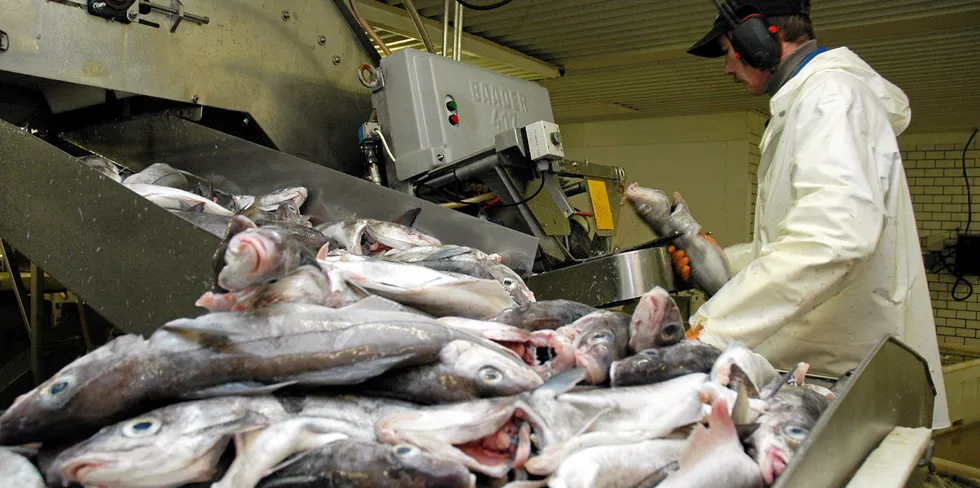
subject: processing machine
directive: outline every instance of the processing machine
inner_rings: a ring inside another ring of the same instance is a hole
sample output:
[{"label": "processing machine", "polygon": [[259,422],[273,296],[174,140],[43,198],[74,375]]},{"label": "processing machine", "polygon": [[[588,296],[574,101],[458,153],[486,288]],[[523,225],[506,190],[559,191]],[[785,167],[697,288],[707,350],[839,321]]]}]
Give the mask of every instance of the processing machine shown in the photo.
[{"label": "processing machine", "polygon": [[[38,384],[43,377],[45,277],[54,278],[121,331],[148,334],[168,320],[204,314],[193,302],[215,282],[212,261],[219,239],[83,165],[77,157],[95,154],[135,172],[157,163],[233,184],[253,196],[292,185],[310,190],[303,213],[324,222],[355,216],[390,220],[410,209],[422,209],[413,225],[445,243],[470,246],[494,254],[523,275],[539,300],[563,297],[596,306],[624,305],[655,286],[680,291],[664,247],[671,235],[631,249],[614,248],[626,175],[621,168],[569,157],[546,90],[539,85],[461,62],[459,22],[454,23],[453,56],[447,55],[448,19],[444,24],[442,53],[406,48],[381,57],[354,2],[326,0],[3,0],[0,34],[0,250],[31,344],[29,356],[0,367],[0,393],[29,370]],[[931,379],[920,356],[887,337],[878,345],[839,392],[841,399],[824,415],[776,486],[841,486],[893,426],[924,426],[931,417]],[[31,264],[29,298],[13,255],[24,255]]]}]

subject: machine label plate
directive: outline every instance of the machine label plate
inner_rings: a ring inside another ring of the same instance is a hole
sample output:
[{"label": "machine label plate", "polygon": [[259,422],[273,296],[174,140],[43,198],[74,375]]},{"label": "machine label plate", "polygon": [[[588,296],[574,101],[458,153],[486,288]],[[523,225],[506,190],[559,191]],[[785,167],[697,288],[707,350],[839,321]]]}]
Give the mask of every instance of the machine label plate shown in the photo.
[{"label": "machine label plate", "polygon": [[615,228],[614,221],[605,182],[600,180],[587,179],[588,188],[593,210],[594,218],[598,229],[607,230],[611,230]]}]

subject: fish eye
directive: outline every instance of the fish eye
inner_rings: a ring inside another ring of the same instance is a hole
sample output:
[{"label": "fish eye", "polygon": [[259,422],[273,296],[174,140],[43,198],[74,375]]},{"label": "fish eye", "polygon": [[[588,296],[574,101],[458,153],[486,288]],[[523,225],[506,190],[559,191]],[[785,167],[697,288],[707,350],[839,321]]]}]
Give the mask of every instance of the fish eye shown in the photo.
[{"label": "fish eye", "polygon": [[479,375],[481,380],[486,383],[496,383],[503,379],[503,374],[497,369],[493,367],[488,366],[480,370]]},{"label": "fish eye", "polygon": [[808,433],[807,429],[794,425],[787,425],[782,428],[782,433],[791,439],[798,441],[804,441]]},{"label": "fish eye", "polygon": [[52,382],[41,393],[41,401],[47,404],[62,404],[71,397],[77,381],[73,375],[68,374],[58,378]]},{"label": "fish eye", "polygon": [[124,436],[133,438],[154,435],[161,429],[162,423],[159,419],[152,417],[142,417],[140,418],[132,419],[123,426],[122,431]]},{"label": "fish eye", "polygon": [[511,287],[515,284],[513,280],[509,279],[504,279],[502,282],[504,286],[509,288]]},{"label": "fish eye", "polygon": [[419,449],[415,446],[407,444],[401,444],[394,447],[392,451],[396,456],[401,457],[413,456],[419,452]]},{"label": "fish eye", "polygon": [[591,336],[590,341],[592,343],[606,342],[610,340],[610,334],[607,332],[597,332]]},{"label": "fish eye", "polygon": [[679,333],[680,329],[680,326],[676,324],[671,324],[665,326],[663,330],[663,334],[667,336],[673,336]]}]

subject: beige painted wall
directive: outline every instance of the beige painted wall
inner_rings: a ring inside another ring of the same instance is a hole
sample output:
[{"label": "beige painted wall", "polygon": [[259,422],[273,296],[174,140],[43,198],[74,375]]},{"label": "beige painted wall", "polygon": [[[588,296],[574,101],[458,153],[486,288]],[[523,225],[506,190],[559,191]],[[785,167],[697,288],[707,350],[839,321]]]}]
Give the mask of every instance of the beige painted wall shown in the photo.
[{"label": "beige painted wall", "polygon": [[[755,170],[758,158],[757,142],[766,117],[756,112],[737,112],[707,116],[695,116],[569,124],[560,123],[567,157],[580,160],[587,158],[591,162],[622,167],[626,172],[627,181],[664,191],[671,195],[677,190],[682,194],[696,219],[723,245],[749,241],[751,237],[752,209],[754,205]],[[653,234],[635,215],[629,207],[623,207],[617,243],[621,247],[628,247],[653,239]]]}]

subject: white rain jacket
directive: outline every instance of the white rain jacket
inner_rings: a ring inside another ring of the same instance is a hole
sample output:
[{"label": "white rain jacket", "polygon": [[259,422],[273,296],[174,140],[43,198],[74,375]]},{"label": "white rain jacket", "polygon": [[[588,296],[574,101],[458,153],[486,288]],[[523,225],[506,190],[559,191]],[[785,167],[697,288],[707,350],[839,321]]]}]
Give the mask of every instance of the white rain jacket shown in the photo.
[{"label": "white rain jacket", "polygon": [[937,391],[932,428],[939,429],[950,425],[933,315],[912,205],[896,136],[907,128],[911,117],[907,96],[846,47],[819,53],[779,89],[769,102],[772,118],[761,140],[761,160],[753,242],[725,249],[738,273],[691,318],[691,326],[704,325],[700,339],[724,350],[731,338],[742,341],[785,371],[802,361],[809,363],[811,373],[838,376],[857,366],[884,335],[892,334],[926,358]]}]

